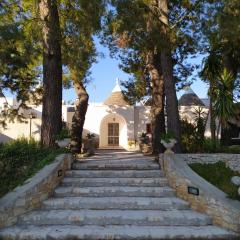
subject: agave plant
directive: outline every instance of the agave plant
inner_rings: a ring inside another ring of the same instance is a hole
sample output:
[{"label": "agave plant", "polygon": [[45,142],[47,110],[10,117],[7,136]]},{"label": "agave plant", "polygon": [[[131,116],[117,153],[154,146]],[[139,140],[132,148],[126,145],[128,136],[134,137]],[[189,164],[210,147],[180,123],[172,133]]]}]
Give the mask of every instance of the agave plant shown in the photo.
[{"label": "agave plant", "polygon": [[219,136],[221,126],[222,127],[227,127],[227,123],[230,118],[234,116],[234,106],[233,95],[234,83],[234,79],[231,73],[229,73],[225,68],[222,73],[217,79],[217,83],[216,81],[217,86],[215,90],[214,103],[214,111],[215,115],[219,120],[219,122],[217,130],[217,136]]}]

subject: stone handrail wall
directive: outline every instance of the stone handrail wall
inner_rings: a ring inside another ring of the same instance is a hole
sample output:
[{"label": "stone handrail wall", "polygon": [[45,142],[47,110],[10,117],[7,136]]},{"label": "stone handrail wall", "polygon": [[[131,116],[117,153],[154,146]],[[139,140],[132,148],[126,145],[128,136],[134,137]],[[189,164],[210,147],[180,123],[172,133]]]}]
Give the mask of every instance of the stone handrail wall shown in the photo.
[{"label": "stone handrail wall", "polygon": [[220,153],[212,154],[200,153],[202,154],[181,154],[184,156],[184,160],[189,164],[193,163],[212,164],[217,163],[215,162],[221,161],[225,162],[228,167],[234,171],[236,171],[240,172],[240,154],[224,154]]},{"label": "stone handrail wall", "polygon": [[[213,223],[220,226],[233,231],[240,233],[240,202],[236,200],[232,200],[228,198],[226,194],[205,180],[192,170],[187,164],[187,155],[175,154],[161,154],[160,157],[160,163],[168,179],[170,186],[176,190],[177,196],[189,202],[192,208],[200,212],[205,213],[212,217]],[[199,196],[193,195],[188,193],[188,186],[195,187],[199,189]]]},{"label": "stone handrail wall", "polygon": [[2,228],[13,224],[17,222],[17,217],[20,215],[32,210],[40,207],[42,202],[48,198],[52,195],[55,188],[60,182],[64,176],[65,171],[71,168],[72,159],[73,159],[71,154],[60,154],[54,161],[54,162],[46,166],[35,175],[31,178],[26,181],[25,180],[25,184],[16,188],[11,192],[10,192],[0,199],[0,228]]}]

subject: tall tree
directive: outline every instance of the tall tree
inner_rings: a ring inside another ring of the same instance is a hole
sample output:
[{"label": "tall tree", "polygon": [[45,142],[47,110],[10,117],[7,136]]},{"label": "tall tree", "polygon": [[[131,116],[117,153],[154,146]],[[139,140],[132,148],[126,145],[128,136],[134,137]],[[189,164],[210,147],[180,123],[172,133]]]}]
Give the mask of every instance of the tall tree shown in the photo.
[{"label": "tall tree", "polygon": [[[27,108],[26,102],[33,97],[35,88],[38,83],[38,78],[40,73],[37,67],[39,48],[29,36],[26,24],[26,17],[19,0],[11,1],[3,0],[0,4],[0,87],[1,97],[3,97],[6,91],[10,92],[15,95],[19,103],[18,108],[13,108],[6,103],[8,110],[4,116],[13,119],[16,117],[21,121],[22,117],[19,113],[18,115],[20,109]],[[1,123],[5,126],[5,119],[3,118]]]},{"label": "tall tree", "polygon": [[[200,46],[203,52],[207,53],[207,57],[204,59],[203,68],[200,74],[201,78],[209,83],[210,106],[211,118],[211,131],[212,139],[215,138],[214,133],[216,129],[214,116],[218,116],[220,119],[220,124],[217,131],[219,136],[220,125],[222,125],[222,130],[227,126],[224,122],[221,124],[221,118],[228,118],[232,110],[233,101],[236,101],[239,95],[239,87],[240,57],[239,53],[240,51],[239,47],[240,35],[239,29],[240,25],[239,17],[240,17],[239,11],[234,11],[240,7],[239,1],[233,0],[216,0],[214,1],[205,1],[208,3],[204,5],[202,17],[200,21],[202,24],[202,29],[204,43],[200,42]],[[219,93],[224,91],[232,91],[232,93],[226,92],[224,97]],[[231,75],[232,80],[230,81],[227,75]],[[221,103],[225,102],[225,108]],[[224,117],[227,113],[228,117]],[[225,74],[223,71],[225,68]]]},{"label": "tall tree", "polygon": [[61,35],[57,0],[39,0],[39,13],[41,21],[42,27],[43,58],[43,97],[42,101],[43,103],[42,116],[41,137],[41,141],[44,146],[51,146],[55,145],[55,136],[61,131],[62,125],[62,70],[61,47]]},{"label": "tall tree", "polygon": [[[132,57],[136,55],[143,60],[141,62],[146,67],[151,65],[153,61],[149,64],[147,59],[154,59],[157,55],[159,61],[155,67],[159,77],[162,76],[164,82],[164,88],[166,96],[168,125],[168,129],[174,132],[178,140],[178,144],[175,150],[180,151],[180,129],[178,109],[178,102],[177,102],[175,85],[179,79],[181,84],[185,81],[193,69],[189,64],[186,64],[186,60],[189,54],[194,54],[196,51],[193,46],[195,44],[193,34],[193,26],[192,21],[196,6],[188,1],[181,2],[177,1],[172,2],[152,0],[139,0],[131,1],[118,0],[112,1],[115,10],[111,11],[107,20],[108,29],[107,34],[112,34],[107,44],[115,50],[119,45],[121,49],[120,54],[122,59],[124,59],[124,64],[128,63],[135,59]],[[163,84],[158,84],[158,91],[164,93],[161,89]],[[152,52],[154,54],[150,57],[146,57]],[[149,76],[157,76],[151,74],[148,71]],[[131,61],[126,61],[127,57]]]},{"label": "tall tree", "polygon": [[164,82],[162,72],[160,69],[160,63],[159,58],[160,58],[159,54],[154,54],[150,51],[147,58],[147,69],[149,73],[151,80],[152,88],[151,86],[152,92],[151,110],[152,130],[152,137],[153,153],[155,154],[159,154],[160,150],[161,134],[163,134],[165,129],[164,105]]},{"label": "tall tree", "polygon": [[105,8],[105,1],[101,0],[94,0],[90,1],[80,0],[73,1],[71,0],[64,0],[60,8],[62,17],[61,22],[64,37],[62,42],[63,46],[63,63],[67,66],[69,74],[69,80],[73,85],[77,96],[75,112],[72,120],[71,137],[71,148],[73,152],[77,153],[81,152],[83,127],[88,106],[88,101],[89,97],[86,88],[89,79],[88,78],[90,73],[89,69],[96,60],[97,54],[93,38],[93,35],[98,33],[101,28],[101,18]]},{"label": "tall tree", "polygon": [[[164,113],[163,104],[163,90],[164,92],[162,77],[161,73],[159,71],[159,65],[158,42],[154,36],[156,31],[156,27],[154,24],[153,17],[146,12],[146,8],[142,1],[112,1],[116,10],[115,12],[109,12],[105,31],[104,40],[108,45],[114,54],[119,50],[120,56],[122,63],[121,67],[126,71],[134,74],[136,78],[136,82],[143,83],[143,81],[138,81],[137,79],[141,79],[150,80],[151,90],[149,93],[151,94],[151,113],[153,154],[159,154],[161,128],[162,130],[161,123],[163,126],[165,121],[161,122],[163,118],[159,117]],[[136,67],[138,63],[142,63],[140,66]],[[143,76],[142,79],[139,75],[140,72]],[[131,12],[127,10],[131,8]]]},{"label": "tall tree", "polygon": [[203,68],[200,73],[200,77],[206,82],[209,83],[209,89],[208,93],[210,101],[209,105],[210,125],[211,135],[211,139],[212,139],[214,144],[215,144],[216,136],[216,120],[214,110],[214,99],[216,99],[215,94],[216,96],[217,81],[217,77],[220,75],[221,71],[222,61],[221,63],[221,58],[217,52],[218,51],[211,51],[208,56],[204,59],[204,64]]},{"label": "tall tree", "polygon": [[162,71],[164,82],[166,98],[167,123],[168,131],[172,131],[175,135],[178,142],[176,146],[176,151],[179,152],[181,151],[180,138],[181,140],[180,133],[180,121],[178,109],[178,103],[176,94],[175,83],[173,74],[172,49],[170,36],[169,29],[169,18],[168,20],[169,13],[168,0],[159,0],[156,7],[158,8],[161,14],[159,18],[161,22],[161,29],[160,31],[162,43],[161,53],[161,63]]}]

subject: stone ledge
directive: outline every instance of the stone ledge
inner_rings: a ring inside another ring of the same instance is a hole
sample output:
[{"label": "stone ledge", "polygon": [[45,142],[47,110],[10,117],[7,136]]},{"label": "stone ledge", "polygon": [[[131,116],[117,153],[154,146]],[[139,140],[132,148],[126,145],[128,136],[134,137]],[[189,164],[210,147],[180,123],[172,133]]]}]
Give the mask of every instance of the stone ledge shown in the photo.
[{"label": "stone ledge", "polygon": [[[187,164],[187,155],[177,154],[160,154],[160,163],[165,174],[168,179],[170,186],[176,190],[177,196],[189,202],[192,208],[200,212],[208,214],[213,219],[213,223],[227,229],[240,233],[240,202],[236,200],[232,200],[228,198],[226,194],[205,180],[192,170]],[[192,186],[199,189],[199,196],[192,195],[188,193],[188,186]]]},{"label": "stone ledge", "polygon": [[[18,187],[13,190],[0,199],[0,228],[2,228],[13,224],[17,222],[17,217],[20,215],[32,210],[40,207],[42,202],[51,196],[55,188],[60,182],[64,176],[66,170],[68,170],[71,168],[72,158],[72,154],[62,154],[57,156],[53,163],[46,166],[31,178],[25,181],[24,185]],[[58,170],[62,170],[61,176],[58,176]]]},{"label": "stone ledge", "polygon": [[236,154],[220,153],[211,154],[205,153],[200,153],[198,154],[180,154],[184,157],[184,161],[185,161],[189,164],[194,163],[213,164],[219,161],[221,161],[225,163],[226,165],[227,166],[234,171],[236,171],[240,172],[240,154]]}]

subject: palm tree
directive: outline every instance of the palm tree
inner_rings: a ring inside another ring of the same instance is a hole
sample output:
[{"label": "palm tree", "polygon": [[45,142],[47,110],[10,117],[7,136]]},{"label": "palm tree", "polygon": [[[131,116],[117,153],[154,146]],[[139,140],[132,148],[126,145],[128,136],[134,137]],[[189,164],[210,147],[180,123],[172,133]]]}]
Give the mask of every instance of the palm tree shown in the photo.
[{"label": "palm tree", "polygon": [[216,137],[216,122],[215,117],[213,104],[213,100],[215,97],[215,93],[217,77],[220,73],[221,69],[221,57],[219,57],[219,55],[216,51],[212,50],[208,56],[204,59],[204,65],[202,70],[200,74],[201,78],[206,82],[209,83],[209,89],[208,93],[210,101],[209,106],[210,125],[211,133],[211,138],[213,142],[214,143],[215,143]]}]

